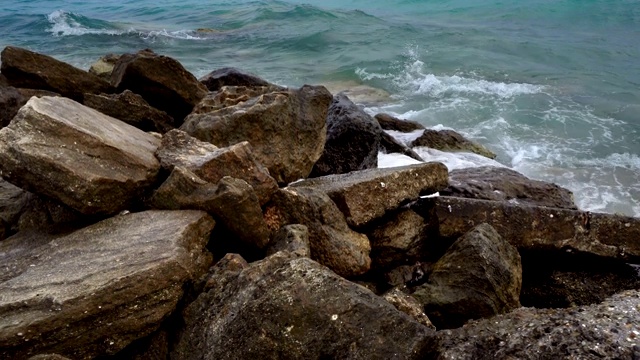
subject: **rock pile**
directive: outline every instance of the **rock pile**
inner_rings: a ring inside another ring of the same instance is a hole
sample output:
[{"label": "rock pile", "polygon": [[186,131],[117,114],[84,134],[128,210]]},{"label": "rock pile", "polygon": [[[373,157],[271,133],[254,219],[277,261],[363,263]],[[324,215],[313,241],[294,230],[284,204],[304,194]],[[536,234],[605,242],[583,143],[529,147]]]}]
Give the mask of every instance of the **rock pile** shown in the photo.
[{"label": "rock pile", "polygon": [[[173,59],[148,51],[104,57],[88,72],[26,49],[8,47],[3,50],[0,80],[0,359],[268,359],[337,358],[354,359],[563,358],[632,358],[640,356],[640,278],[627,263],[640,263],[640,219],[579,211],[567,190],[502,169],[486,168],[450,172],[441,163],[425,163],[397,168],[377,169],[378,152],[399,152],[420,159],[409,146],[438,146],[443,150],[474,151],[490,157],[494,154],[452,132],[434,132],[383,114],[371,118],[343,94],[332,95],[324,86],[281,87],[231,67],[217,70],[198,80]],[[422,137],[408,146],[398,143],[387,131],[425,131]],[[440,191],[441,197],[425,197]]]}]

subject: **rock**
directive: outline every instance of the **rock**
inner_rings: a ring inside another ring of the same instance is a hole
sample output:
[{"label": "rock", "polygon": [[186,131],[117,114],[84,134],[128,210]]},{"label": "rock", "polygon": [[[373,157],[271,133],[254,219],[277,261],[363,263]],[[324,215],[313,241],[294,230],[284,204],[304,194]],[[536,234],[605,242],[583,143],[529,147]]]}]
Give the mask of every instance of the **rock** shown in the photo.
[{"label": "rock", "polygon": [[201,140],[209,142],[217,146],[225,147],[247,140],[254,149],[256,158],[269,169],[270,174],[280,184],[285,184],[308,176],[313,165],[320,156],[325,142],[326,130],[325,118],[332,95],[323,87],[305,86],[297,90],[278,91],[258,96],[232,106],[228,106],[212,112],[198,114],[194,113],[187,117],[180,129]]},{"label": "rock", "polygon": [[412,294],[423,306],[428,316],[438,329],[459,327],[468,320],[492,316],[510,311],[520,306],[519,299],[522,281],[522,270],[520,256],[515,248],[503,239],[490,225],[480,224],[456,241],[448,250],[443,257],[434,264],[426,283],[418,286]]},{"label": "rock", "polygon": [[268,170],[256,160],[253,149],[248,142],[243,142],[224,148],[219,148],[209,143],[198,140],[179,130],[173,130],[163,135],[162,144],[155,154],[160,160],[162,167],[170,171],[176,166],[184,167],[208,182],[216,183],[224,177],[228,176],[244,180],[252,186],[260,201],[260,205],[264,205],[278,188],[276,181],[271,177]]},{"label": "rock", "polygon": [[111,74],[113,70],[121,55],[112,54],[108,54],[103,56],[90,66],[88,72],[97,76],[105,80],[105,81],[110,82],[111,78]]},{"label": "rock", "polygon": [[3,240],[4,238],[17,231],[18,220],[24,211],[31,197],[31,194],[7,182],[0,178],[0,240]]},{"label": "rock", "polygon": [[233,106],[246,102],[250,99],[274,92],[278,92],[287,91],[287,89],[279,86],[272,85],[268,86],[259,86],[255,87],[237,86],[225,86],[215,92],[208,93],[193,109],[192,114],[204,114],[222,109],[226,107]]},{"label": "rock", "polygon": [[247,87],[266,86],[272,85],[270,83],[254,75],[243,72],[237,68],[229,67],[218,69],[213,71],[198,80],[210,91],[216,91],[225,86],[243,86]]},{"label": "rock", "polygon": [[436,199],[425,199],[417,207],[435,206],[438,219],[441,241],[445,243],[460,236],[478,224],[487,223],[494,227],[502,237],[520,250],[536,250],[583,253],[635,263],[640,263],[640,242],[636,241],[640,236],[640,219],[615,215],[593,213],[564,209],[512,204],[504,202],[448,197],[440,197]]},{"label": "rock", "polygon": [[387,287],[415,287],[420,285],[427,281],[433,265],[432,263],[425,263],[417,261],[414,265],[401,265],[385,273],[384,275]]},{"label": "rock", "polygon": [[400,311],[410,316],[422,325],[435,330],[435,327],[427,316],[423,311],[422,306],[415,298],[403,292],[397,288],[393,288],[381,296]]},{"label": "rock", "polygon": [[18,88],[17,87],[17,91],[21,94],[23,99],[22,100],[21,106],[25,104],[31,97],[35,96],[39,98],[46,96],[51,96],[56,97],[61,96],[60,94],[50,91],[38,89]]},{"label": "rock", "polygon": [[22,96],[16,88],[8,86],[0,86],[0,128],[6,127],[17,113],[20,107],[23,105],[22,100]]},{"label": "rock", "polygon": [[212,215],[244,243],[254,245],[259,248],[264,248],[269,241],[269,235],[258,199],[250,185],[243,180],[227,177],[222,178],[217,184],[211,184],[201,179],[196,175],[183,167],[175,167],[168,179],[161,185],[151,198],[151,202],[155,208],[175,210],[182,209],[193,209],[206,211]]},{"label": "rock", "polygon": [[54,354],[41,354],[39,355],[33,356],[28,359],[31,360],[72,360],[68,358],[60,355]]},{"label": "rock", "polygon": [[8,80],[7,79],[4,75],[0,73],[0,87],[4,87],[9,86]]},{"label": "rock", "polygon": [[399,119],[387,114],[383,113],[379,113],[374,117],[378,122],[383,130],[390,130],[408,133],[417,130],[425,129],[424,126],[416,122],[408,120]]},{"label": "rock", "polygon": [[337,94],[333,99],[326,118],[327,132],[326,141],[322,155],[315,164],[310,176],[315,177],[333,174],[344,174],[352,171],[376,168],[382,130],[377,122],[352,102],[343,94]]},{"label": "rock", "polygon": [[434,130],[426,129],[422,135],[410,144],[410,148],[419,147],[427,147],[448,152],[469,152],[478,154],[491,159],[496,159],[496,154],[487,149],[483,146],[467,139],[458,133],[452,130],[442,130],[438,131]]},{"label": "rock", "polygon": [[279,251],[287,251],[302,257],[310,257],[309,232],[307,226],[299,224],[294,224],[290,225],[286,225],[280,228],[275,234],[267,250],[267,255],[272,255]]},{"label": "rock", "polygon": [[404,145],[397,141],[394,137],[383,131],[382,130],[381,135],[380,151],[387,154],[392,153],[399,153],[407,156],[419,161],[423,162],[426,161],[419,156],[416,152]]},{"label": "rock", "polygon": [[0,176],[23,189],[55,199],[84,214],[113,214],[125,209],[140,197],[156,179],[160,166],[154,154],[160,142],[156,138],[133,127],[66,98],[45,97],[31,99],[20,110],[10,125],[0,130]]},{"label": "rock", "polygon": [[25,205],[18,221],[18,227],[19,231],[30,231],[36,229],[40,232],[52,234],[67,233],[88,225],[93,222],[95,222],[100,219],[84,215],[76,211],[65,205],[44,197],[32,194],[28,194],[28,200]]},{"label": "rock", "polygon": [[526,360],[543,359],[637,359],[640,355],[638,335],[640,331],[640,291],[629,291],[617,295],[601,304],[568,309],[544,309],[520,308],[510,313],[492,318],[469,322],[463,328],[438,332],[438,345],[433,347],[434,351],[424,358],[444,360],[449,359],[521,359]]},{"label": "rock", "polygon": [[414,320],[368,290],[339,277],[324,267],[307,258],[295,258],[283,251],[261,261],[250,264],[245,270],[218,275],[217,286],[201,296],[184,311],[185,325],[172,352],[172,359],[335,359],[419,359],[429,346],[435,332]]},{"label": "rock", "polygon": [[25,358],[35,354],[54,353],[73,358],[91,358],[103,355],[113,355],[135,340],[152,333],[175,308],[182,295],[185,284],[204,274],[211,263],[211,255],[204,249],[215,222],[205,213],[198,211],[148,211],[113,217],[63,237],[53,239],[21,233],[0,243],[0,291],[3,295],[0,304],[0,357],[7,359]]},{"label": "rock", "polygon": [[166,112],[158,110],[152,107],[139,95],[135,94],[128,89],[119,94],[103,94],[97,95],[89,94],[85,95],[84,104],[87,106],[97,110],[104,114],[119,119],[144,131],[152,131],[164,133],[174,128],[173,124],[174,120]]},{"label": "rock", "polygon": [[294,183],[292,187],[313,187],[326,192],[344,214],[349,225],[353,227],[361,227],[382,216],[388,211],[395,210],[402,204],[416,199],[421,195],[436,193],[447,185],[448,170],[442,163],[428,163],[391,168],[363,170],[346,174],[327,176],[315,179],[310,179]]},{"label": "rock", "polygon": [[332,200],[322,191],[312,188],[294,188],[290,187],[278,190],[265,209],[264,216],[268,226],[274,233],[284,225],[295,224],[301,224],[307,226],[309,233],[309,240],[311,252],[311,258],[330,268],[339,275],[346,277],[361,275],[369,270],[371,262],[369,257],[370,247],[369,241],[365,235],[355,232],[349,228],[345,219]]},{"label": "rock", "polygon": [[112,93],[113,89],[109,83],[94,75],[57,60],[49,56],[40,54],[24,49],[11,46],[7,46],[1,53],[2,63],[0,69],[12,87],[29,88],[52,91],[78,101],[82,101],[84,94],[89,93],[95,94],[102,93]]},{"label": "rock", "polygon": [[179,124],[192,110],[195,105],[206,95],[207,91],[203,85],[177,61],[169,57],[158,55],[149,50],[144,50],[134,54],[125,54],[120,57],[111,74],[111,82],[120,92],[128,89],[137,94],[141,95],[150,105],[167,113]]},{"label": "rock", "polygon": [[489,166],[453,170],[449,172],[449,186],[445,189],[440,191],[440,195],[500,201],[507,201],[526,204],[571,209],[577,209],[573,199],[573,192],[554,184],[530,179],[523,175],[511,169]]}]

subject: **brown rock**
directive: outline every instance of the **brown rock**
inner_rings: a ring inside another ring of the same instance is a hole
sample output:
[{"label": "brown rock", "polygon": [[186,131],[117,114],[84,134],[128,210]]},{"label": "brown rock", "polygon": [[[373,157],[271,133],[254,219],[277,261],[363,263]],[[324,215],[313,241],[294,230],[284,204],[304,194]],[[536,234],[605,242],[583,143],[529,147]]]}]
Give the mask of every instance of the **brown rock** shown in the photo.
[{"label": "brown rock", "polygon": [[8,80],[7,79],[4,75],[0,73],[0,87],[4,87],[9,86]]},{"label": "brown rock", "polygon": [[225,86],[217,91],[208,93],[193,109],[192,114],[204,114],[222,109],[226,107],[238,105],[256,97],[274,92],[278,92],[287,91],[287,89],[279,86],[271,85],[269,86],[259,86],[255,87],[237,86]]},{"label": "brown rock", "polygon": [[307,226],[299,224],[293,224],[291,225],[286,225],[280,228],[275,234],[267,250],[267,255],[271,255],[281,251],[287,251],[299,256],[306,257],[310,257],[309,232]]},{"label": "brown rock", "polygon": [[496,158],[496,154],[487,149],[483,146],[467,139],[458,133],[452,130],[443,130],[439,131],[426,129],[422,135],[411,143],[410,148],[422,146],[448,152],[469,152],[478,154],[486,157],[492,159]]},{"label": "brown rock", "polygon": [[36,230],[40,232],[54,234],[63,233],[67,233],[88,225],[93,222],[95,222],[100,219],[84,215],[76,211],[65,205],[45,197],[29,194],[28,199],[25,205],[18,221],[18,227],[19,231],[31,231]]},{"label": "brown rock", "polygon": [[404,145],[397,141],[394,137],[383,131],[381,132],[381,136],[380,151],[387,154],[392,153],[399,153],[407,156],[419,161],[424,162],[425,160],[420,157],[416,152]]},{"label": "brown rock", "polygon": [[426,128],[424,126],[416,122],[408,120],[399,119],[387,114],[381,113],[374,116],[378,122],[383,130],[390,130],[408,133],[417,130],[421,130]]},{"label": "brown rock", "polygon": [[16,88],[7,86],[0,86],[0,128],[6,127],[17,113],[20,107],[23,105],[22,100],[23,98]]},{"label": "brown rock", "polygon": [[271,85],[270,83],[254,75],[242,71],[236,68],[230,67],[227,67],[215,70],[198,80],[205,85],[209,91],[216,91],[225,86],[242,86],[246,87],[267,86]]},{"label": "brown rock", "polygon": [[111,54],[107,54],[99,59],[89,67],[91,68],[87,71],[103,79],[109,83],[111,79],[111,74],[118,60],[120,59],[121,55]]},{"label": "brown rock", "polygon": [[24,211],[31,197],[31,194],[7,182],[0,178],[0,240],[3,240],[4,238],[17,231],[18,220]]},{"label": "brown rock", "polygon": [[400,311],[410,316],[418,322],[427,327],[435,330],[436,329],[428,317],[423,311],[423,307],[416,299],[397,288],[393,288],[381,296]]}]

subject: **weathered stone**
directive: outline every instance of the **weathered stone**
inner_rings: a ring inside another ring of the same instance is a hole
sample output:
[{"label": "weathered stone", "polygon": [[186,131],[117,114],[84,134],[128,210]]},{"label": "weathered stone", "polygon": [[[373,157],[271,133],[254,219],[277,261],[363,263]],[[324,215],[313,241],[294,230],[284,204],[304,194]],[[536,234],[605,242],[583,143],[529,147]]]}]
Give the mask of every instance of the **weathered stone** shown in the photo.
[{"label": "weathered stone", "polygon": [[423,311],[423,307],[416,299],[397,288],[393,288],[381,296],[400,311],[410,316],[418,322],[425,326],[435,330],[435,326],[431,322],[427,315]]},{"label": "weathered stone", "polygon": [[39,354],[41,355],[36,355],[29,358],[29,360],[72,360],[68,358],[60,355],[54,354]]},{"label": "weathered stone", "polygon": [[269,243],[269,235],[258,199],[250,185],[243,180],[227,177],[222,178],[217,184],[208,183],[187,169],[180,167],[175,167],[169,177],[153,195],[151,202],[155,208],[175,210],[182,209],[193,209],[206,211],[212,215],[242,242],[263,248]]},{"label": "weathered stone", "polygon": [[56,97],[31,98],[20,110],[10,125],[0,130],[0,176],[26,190],[53,198],[84,214],[112,214],[123,210],[138,198],[155,181],[160,165],[154,155],[160,141],[154,137],[120,121],[109,117],[66,98]]},{"label": "weathered stone", "polygon": [[2,240],[9,235],[17,230],[18,221],[29,201],[32,195],[29,193],[7,182],[0,178],[0,240]]},{"label": "weathered stone", "polygon": [[452,130],[442,130],[438,131],[434,130],[426,129],[422,135],[411,143],[409,147],[417,147],[421,146],[449,152],[469,152],[478,154],[486,157],[492,159],[496,158],[496,154],[492,152],[483,146],[467,139],[458,133]]},{"label": "weathered stone", "polygon": [[616,215],[593,213],[564,209],[512,204],[504,202],[448,197],[440,197],[436,199],[423,199],[417,207],[435,206],[439,224],[439,231],[443,242],[452,241],[478,224],[487,223],[494,227],[500,235],[520,250],[539,250],[584,253],[605,257],[619,259],[633,263],[640,262],[640,226],[640,219]]},{"label": "weathered stone", "polygon": [[640,291],[629,291],[615,296],[601,304],[568,309],[544,309],[520,308],[510,313],[492,318],[469,322],[460,329],[438,331],[438,345],[431,347],[434,351],[424,358],[441,360],[450,359],[472,360],[479,359],[521,359],[525,360],[544,359],[636,359],[640,357],[640,349],[638,335],[640,331]]},{"label": "weathered stone", "polygon": [[142,96],[150,105],[167,113],[179,124],[192,110],[195,105],[206,95],[207,89],[177,61],[169,57],[156,54],[149,50],[144,50],[134,54],[125,54],[120,57],[111,74],[111,83],[120,91],[128,89]]},{"label": "weathered stone", "polygon": [[0,294],[0,358],[17,359],[43,353],[55,353],[76,359],[115,354],[134,340],[150,334],[175,308],[183,293],[184,285],[204,274],[211,263],[211,255],[204,249],[214,222],[206,213],[198,211],[149,211],[113,217],[68,235],[54,239],[20,233],[0,243]]},{"label": "weathered stone", "polygon": [[335,174],[343,174],[353,171],[376,168],[382,130],[377,122],[352,102],[343,94],[337,94],[333,99],[328,111],[326,119],[327,131],[326,140],[322,155],[315,164],[310,176],[314,177]]},{"label": "weathered stone", "polygon": [[387,114],[379,113],[374,117],[378,122],[383,130],[390,130],[408,133],[417,130],[425,129],[424,126],[416,122],[408,120],[399,119]]},{"label": "weathered stone", "polygon": [[13,118],[17,113],[19,109],[22,105],[22,96],[16,88],[8,86],[0,86],[0,128],[7,126]]},{"label": "weathered stone", "polygon": [[267,255],[272,255],[279,251],[287,251],[303,257],[310,257],[309,232],[307,226],[299,224],[294,224],[290,225],[286,225],[280,228],[275,234],[267,250]]},{"label": "weathered stone", "polygon": [[29,231],[36,230],[40,232],[55,234],[60,233],[67,233],[85,226],[98,220],[80,213],[63,204],[44,197],[33,194],[29,194],[27,203],[25,205],[18,221],[18,227],[19,231]]},{"label": "weathered stone", "polygon": [[324,267],[307,258],[296,258],[285,252],[280,252],[261,261],[253,263],[240,272],[229,272],[218,276],[217,286],[201,296],[184,311],[185,325],[172,354],[172,358],[181,359],[419,359],[428,348],[435,332],[414,320],[371,292],[336,275]]},{"label": "weathered stone", "polygon": [[385,273],[384,276],[387,287],[407,287],[412,288],[420,285],[426,282],[433,266],[433,263],[417,261],[414,265],[401,265]]},{"label": "weathered stone", "polygon": [[285,184],[308,176],[314,164],[320,156],[325,142],[326,132],[325,118],[332,95],[322,86],[305,86],[297,90],[278,91],[258,96],[232,106],[227,106],[215,111],[200,114],[194,113],[187,117],[180,129],[199,139],[223,147],[246,141],[250,143],[259,162],[265,165],[279,184]]},{"label": "weathered stone", "polygon": [[10,85],[15,87],[47,90],[55,92],[81,102],[85,93],[108,93],[113,92],[113,88],[105,81],[94,75],[48,56],[17,47],[7,46],[1,53],[2,62],[0,68]]},{"label": "weathered stone", "polygon": [[288,91],[285,88],[273,85],[268,86],[247,87],[245,86],[225,86],[215,92],[208,93],[193,109],[192,114],[204,114],[219,110],[225,107],[234,106],[245,102],[250,99],[274,92]]},{"label": "weathered stone", "polygon": [[265,204],[278,187],[277,183],[270,175],[268,170],[256,160],[252,146],[247,142],[243,142],[224,148],[219,148],[209,143],[201,141],[180,130],[171,130],[163,136],[162,143],[155,155],[160,159],[162,167],[170,171],[176,166],[181,166],[193,172],[207,182],[216,183],[225,176],[229,176],[244,180],[253,187],[261,205]]},{"label": "weathered stone", "polygon": [[309,179],[292,184],[293,187],[313,187],[326,192],[344,214],[350,226],[361,227],[376,219],[381,217],[388,211],[397,209],[401,204],[417,199],[421,194],[432,194],[447,186],[448,176],[448,170],[442,163],[428,163],[391,168],[377,169],[372,169],[344,174],[327,176],[314,179]]},{"label": "weathered stone", "polygon": [[449,172],[449,186],[445,189],[440,191],[440,195],[500,201],[509,201],[513,203],[573,209],[577,209],[573,199],[573,192],[554,184],[530,179],[523,175],[511,169],[489,166],[453,170]]},{"label": "weathered stone", "polygon": [[243,86],[247,87],[266,86],[272,85],[270,83],[254,75],[242,71],[236,68],[230,67],[225,67],[213,71],[198,80],[210,91],[216,91],[225,86]]},{"label": "weathered stone", "polygon": [[164,133],[174,128],[173,124],[174,120],[165,112],[152,107],[139,95],[135,94],[128,89],[119,94],[102,94],[98,95],[90,94],[86,94],[84,100],[85,105],[99,111],[104,114],[119,119],[144,131],[155,131],[160,133]]},{"label": "weathered stone", "polygon": [[426,313],[437,328],[453,328],[458,327],[468,320],[492,316],[510,311],[520,306],[519,299],[522,281],[522,270],[520,256],[515,248],[503,239],[490,225],[480,224],[456,241],[442,258],[435,263],[428,277],[428,281],[417,287],[412,294],[424,307]]},{"label": "weathered stone", "polygon": [[274,232],[285,225],[294,224],[302,224],[308,227],[311,258],[330,268],[338,274],[346,277],[360,275],[368,271],[372,262],[369,257],[370,247],[369,241],[365,235],[355,232],[349,228],[343,215],[330,198],[322,191],[312,188],[295,188],[289,187],[276,192],[264,212],[265,219],[269,228]]},{"label": "weathered stone", "polygon": [[111,74],[115,66],[121,55],[112,54],[108,54],[103,56],[90,66],[88,72],[93,74],[105,80],[105,81],[110,82],[111,78]]},{"label": "weathered stone", "polygon": [[414,151],[406,146],[397,141],[394,137],[387,133],[382,130],[381,135],[380,151],[387,154],[392,153],[399,153],[407,156],[419,161],[424,162],[424,159]]}]

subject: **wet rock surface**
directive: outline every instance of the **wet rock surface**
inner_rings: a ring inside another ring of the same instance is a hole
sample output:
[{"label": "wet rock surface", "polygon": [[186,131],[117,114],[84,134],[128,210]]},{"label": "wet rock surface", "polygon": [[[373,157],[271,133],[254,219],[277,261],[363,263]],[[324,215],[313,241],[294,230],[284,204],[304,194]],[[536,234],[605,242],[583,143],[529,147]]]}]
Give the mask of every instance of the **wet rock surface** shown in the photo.
[{"label": "wet rock surface", "polygon": [[421,130],[426,128],[422,125],[413,121],[399,119],[387,114],[381,113],[374,116],[378,122],[383,130],[390,130],[408,133],[417,130]]},{"label": "wet rock surface", "polygon": [[492,152],[482,145],[469,140],[453,130],[442,130],[438,131],[429,129],[426,129],[422,135],[410,144],[410,148],[419,147],[427,147],[448,152],[454,152],[458,151],[475,153],[486,157],[492,159],[496,158],[496,154]]},{"label": "wet rock surface", "polygon": [[209,91],[216,91],[225,86],[243,86],[247,87],[266,86],[272,85],[270,83],[252,74],[246,73],[239,69],[231,67],[227,67],[218,69],[211,72],[199,79],[202,84],[206,86]]}]

